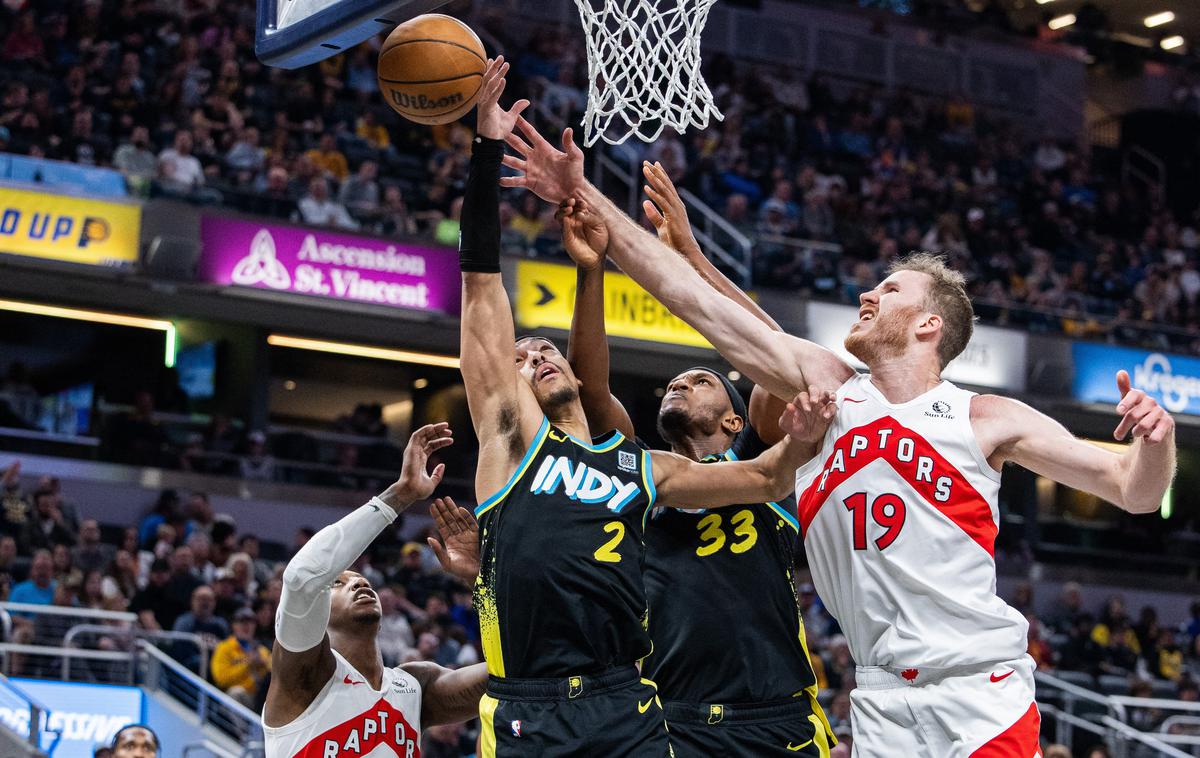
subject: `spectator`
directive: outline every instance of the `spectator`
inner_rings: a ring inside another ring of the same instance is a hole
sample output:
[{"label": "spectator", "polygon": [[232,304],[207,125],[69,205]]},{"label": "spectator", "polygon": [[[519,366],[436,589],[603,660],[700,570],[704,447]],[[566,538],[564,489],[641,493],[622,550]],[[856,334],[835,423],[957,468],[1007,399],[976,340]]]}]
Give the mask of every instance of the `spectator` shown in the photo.
[{"label": "spectator", "polygon": [[12,589],[9,598],[10,602],[40,605],[49,605],[53,604],[57,582],[53,579],[54,571],[53,559],[49,550],[39,549],[33,553],[28,579],[15,585]]},{"label": "spectator", "polygon": [[252,431],[247,436],[247,453],[239,460],[240,474],[243,479],[254,481],[272,481],[275,476],[275,459],[266,450],[266,436],[260,431]]},{"label": "spectator", "polygon": [[173,142],[173,146],[162,151],[158,157],[158,175],[160,186],[169,193],[187,196],[199,190],[205,183],[205,174],[200,162],[192,153],[194,142],[192,133],[184,128],[176,132]]},{"label": "spectator", "polygon": [[318,147],[308,151],[305,155],[319,171],[338,182],[343,182],[349,175],[349,169],[346,157],[337,147],[334,135],[327,132],[321,135]]},{"label": "spectator", "polygon": [[115,546],[101,542],[101,533],[99,523],[94,519],[87,519],[80,525],[79,544],[71,549],[72,561],[83,572],[106,570],[112,562],[116,552]]},{"label": "spectator", "polygon": [[377,151],[387,151],[391,146],[391,139],[387,128],[378,122],[378,117],[374,109],[366,109],[356,122],[355,131],[356,136],[363,140],[368,146]]},{"label": "spectator", "polygon": [[122,549],[117,551],[103,578],[102,589],[105,599],[115,604],[118,600],[124,608],[139,591],[137,566],[133,555],[127,551]]},{"label": "spectator", "polygon": [[29,567],[28,562],[18,557],[17,542],[11,535],[2,535],[0,539],[0,583],[10,591],[14,584],[27,578]]},{"label": "spectator", "polygon": [[31,519],[31,508],[29,502],[22,492],[19,475],[20,471],[20,462],[16,461],[7,468],[0,479],[3,491],[0,497],[0,533],[15,537],[23,536]]},{"label": "spectator", "polygon": [[414,645],[414,634],[408,620],[401,611],[396,593],[392,588],[384,586],[379,590],[378,595],[382,613],[380,632],[378,639],[380,650],[386,665],[394,666],[406,659]]},{"label": "spectator", "polygon": [[417,226],[409,211],[399,187],[394,186],[387,186],[384,191],[383,204],[380,210],[380,220],[377,226],[380,233],[389,237],[406,237],[415,235],[417,231]]},{"label": "spectator", "polygon": [[170,564],[165,559],[159,558],[154,560],[149,569],[149,578],[145,587],[132,597],[129,607],[129,611],[137,614],[141,627],[152,631],[169,630],[185,609],[180,601],[180,596],[172,592],[170,584],[171,574]]},{"label": "spectator", "polygon": [[[273,166],[267,172],[265,185],[261,192],[255,192],[249,201],[248,210],[254,213],[273,217],[290,219],[297,214],[297,206],[290,193],[288,171],[281,166]],[[219,450],[210,442],[207,449],[216,452],[232,452],[232,445],[221,445]]]},{"label": "spectator", "polygon": [[366,221],[378,216],[380,199],[379,187],[376,181],[378,166],[374,161],[366,160],[361,163],[357,172],[343,182],[339,191],[338,201],[358,220]]},{"label": "spectator", "polygon": [[69,528],[57,503],[57,498],[51,489],[40,489],[33,494],[34,510],[31,518],[27,523],[22,542],[29,548],[48,548],[58,545],[73,545],[77,537]]},{"label": "spectator", "polygon": [[307,224],[318,226],[329,226],[345,229],[358,229],[358,224],[349,214],[346,208],[329,197],[329,188],[327,180],[321,177],[316,177],[311,180],[307,194],[299,202],[298,207],[301,220]]},{"label": "spectator", "polygon": [[163,463],[165,450],[168,444],[168,439],[157,417],[153,393],[143,389],[136,393],[132,412],[118,417],[114,420],[108,443],[112,450],[114,459],[120,462],[135,465],[157,466]]},{"label": "spectator", "polygon": [[247,126],[239,131],[236,139],[225,155],[225,164],[234,175],[236,184],[244,186],[264,167],[266,159],[266,152],[260,145],[260,135],[258,129],[252,126]]},{"label": "spectator", "polygon": [[[198,635],[203,639],[210,650],[230,634],[228,623],[222,618],[215,615],[216,597],[212,588],[206,585],[201,585],[192,592],[189,611],[179,616],[172,627],[173,631]],[[182,643],[175,646],[175,657],[193,671],[199,671],[200,652],[194,644]]]},{"label": "spectator", "polygon": [[187,513],[189,518],[185,530],[185,537],[189,537],[193,534],[200,532],[211,537],[215,516],[207,494],[203,492],[193,492],[188,499]]},{"label": "spectator", "polygon": [[148,194],[151,183],[158,172],[158,160],[150,149],[149,131],[145,125],[135,125],[132,130],[129,139],[118,146],[113,157],[113,166],[124,175],[132,193],[140,195]]},{"label": "spectator", "polygon": [[75,588],[82,583],[83,573],[78,567],[74,566],[70,550],[67,545],[60,543],[54,545],[51,550],[55,579],[59,584],[65,584]]},{"label": "spectator", "polygon": [[232,634],[217,645],[212,654],[211,673],[214,683],[232,697],[248,707],[252,707],[259,689],[270,670],[270,652],[255,639],[256,619],[254,611],[249,608],[241,608],[233,615]]}]

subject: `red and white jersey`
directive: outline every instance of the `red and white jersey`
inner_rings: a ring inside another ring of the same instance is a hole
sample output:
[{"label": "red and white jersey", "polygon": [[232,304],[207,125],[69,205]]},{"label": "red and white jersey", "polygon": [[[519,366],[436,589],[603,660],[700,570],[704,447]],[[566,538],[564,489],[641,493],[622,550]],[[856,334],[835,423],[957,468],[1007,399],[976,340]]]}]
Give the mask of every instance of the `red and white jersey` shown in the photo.
[{"label": "red and white jersey", "polygon": [[421,688],[416,679],[399,667],[385,668],[380,691],[374,690],[367,679],[334,650],[336,669],[330,680],[302,715],[286,726],[270,727],[264,723],[266,758],[420,758],[420,741]]},{"label": "red and white jersey", "polygon": [[990,466],[979,447],[970,423],[971,393],[946,382],[902,405],[888,402],[865,374],[850,378],[837,392],[838,412],[816,457],[796,472],[798,512],[814,584],[823,602],[840,624],[858,666],[948,668],[1021,658],[1027,652],[1027,620],[996,595],[995,540],[999,524],[997,500],[1001,474]]}]

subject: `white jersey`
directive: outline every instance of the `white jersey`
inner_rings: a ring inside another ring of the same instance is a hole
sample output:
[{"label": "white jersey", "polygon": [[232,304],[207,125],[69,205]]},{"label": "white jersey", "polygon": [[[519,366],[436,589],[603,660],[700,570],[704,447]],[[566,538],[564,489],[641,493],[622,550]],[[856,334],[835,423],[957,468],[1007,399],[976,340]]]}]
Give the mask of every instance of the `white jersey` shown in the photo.
[{"label": "white jersey", "polygon": [[380,691],[374,690],[364,676],[335,651],[336,668],[333,676],[303,714],[286,726],[272,727],[264,725],[266,758],[420,758],[420,743],[421,688],[416,679],[399,667],[385,668]]},{"label": "white jersey", "polygon": [[816,457],[796,472],[798,512],[815,588],[847,637],[853,658],[859,666],[944,669],[1021,658],[1027,650],[1027,620],[997,596],[994,544],[998,529],[999,472],[990,466],[978,445],[970,423],[971,393],[946,382],[902,405],[888,402],[865,374],[849,379],[837,392],[838,412]]}]

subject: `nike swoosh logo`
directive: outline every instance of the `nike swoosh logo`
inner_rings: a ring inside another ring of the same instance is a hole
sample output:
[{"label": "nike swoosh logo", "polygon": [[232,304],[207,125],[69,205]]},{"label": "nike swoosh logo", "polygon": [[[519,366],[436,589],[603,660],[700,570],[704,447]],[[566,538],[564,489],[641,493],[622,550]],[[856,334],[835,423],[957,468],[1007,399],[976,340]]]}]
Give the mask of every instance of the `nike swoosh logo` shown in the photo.
[{"label": "nike swoosh logo", "polygon": [[380,512],[380,508],[376,505],[372,503],[369,503],[370,507],[372,508],[374,512]]},{"label": "nike swoosh logo", "polygon": [[344,684],[349,685],[356,685],[363,684],[366,682],[360,681],[352,681],[348,675],[344,677]]},{"label": "nike swoosh logo", "polygon": [[639,714],[644,714],[649,708],[653,702],[655,698],[649,698],[644,704],[640,702],[638,704],[638,708]]},{"label": "nike swoosh logo", "polygon": [[843,398],[844,402],[855,403],[861,403],[866,402],[866,399],[856,399],[845,397],[847,398]]},{"label": "nike swoosh logo", "polygon": [[993,672],[990,676],[990,680],[993,684],[1001,681],[1012,675],[1015,672],[1011,670],[1002,675],[998,676]]},{"label": "nike swoosh logo", "polygon": [[810,738],[810,740],[806,742],[799,745],[794,746],[789,742],[787,746],[787,750],[792,751],[798,751],[812,744],[814,740]]}]

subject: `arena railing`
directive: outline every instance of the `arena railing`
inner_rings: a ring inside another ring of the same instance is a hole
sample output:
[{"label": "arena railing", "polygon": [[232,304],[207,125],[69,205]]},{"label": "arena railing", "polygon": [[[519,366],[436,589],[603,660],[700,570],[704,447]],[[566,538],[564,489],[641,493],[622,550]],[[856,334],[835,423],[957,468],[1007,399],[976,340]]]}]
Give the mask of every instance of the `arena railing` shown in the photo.
[{"label": "arena railing", "polygon": [[[135,647],[134,640],[141,640],[159,647],[163,643],[173,644],[183,642],[194,646],[199,653],[198,660],[199,664],[198,675],[203,679],[207,679],[209,663],[213,648],[203,635],[169,630],[148,630],[135,627],[130,627],[114,631],[113,627],[95,624],[78,624],[70,628],[64,636],[63,647],[79,647],[77,640],[85,635],[95,635],[103,637],[121,637],[127,641],[126,648],[131,650]],[[64,679],[70,678],[64,674]]]},{"label": "arena railing", "polygon": [[[754,241],[745,235],[721,215],[688,189],[682,187],[678,189],[681,198],[689,210],[688,217],[698,242],[709,256],[716,259],[715,263],[723,263],[738,275],[741,287],[748,288],[752,285],[753,273]],[[720,242],[719,235],[724,235],[729,241],[728,247]]]},{"label": "arena railing", "polygon": [[[11,708],[14,712],[20,710],[28,710],[28,716],[23,725],[18,718],[17,723],[4,723],[0,730],[7,726],[6,739],[17,738],[22,743],[5,746],[11,750],[20,750],[22,755],[39,756],[52,755],[55,747],[61,736],[61,731],[47,729],[52,711],[37,700],[12,684],[6,676],[0,674],[0,705]],[[50,735],[51,739],[45,754],[40,750],[43,740],[43,735]]]}]

